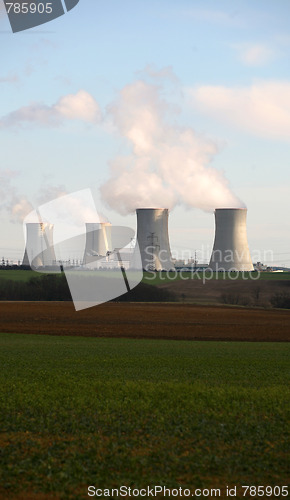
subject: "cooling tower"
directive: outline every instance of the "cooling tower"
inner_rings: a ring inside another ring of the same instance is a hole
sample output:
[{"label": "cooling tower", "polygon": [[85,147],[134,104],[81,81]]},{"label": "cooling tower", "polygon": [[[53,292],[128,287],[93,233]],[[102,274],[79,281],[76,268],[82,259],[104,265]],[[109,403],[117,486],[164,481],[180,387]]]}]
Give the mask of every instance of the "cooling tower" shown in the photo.
[{"label": "cooling tower", "polygon": [[26,223],[26,246],[22,264],[28,266],[35,268],[46,266],[52,266],[56,264],[56,259],[53,244],[53,224],[46,223],[41,223]]},{"label": "cooling tower", "polygon": [[97,256],[106,256],[108,252],[113,252],[111,237],[111,229],[112,227],[110,223],[86,223],[86,242],[84,255],[83,262],[85,264],[95,261]]},{"label": "cooling tower", "polygon": [[[136,210],[137,216],[137,240],[142,262],[142,266],[144,270],[170,270],[175,268],[171,259],[171,255],[168,232],[168,209],[162,208],[141,208]],[[132,267],[134,267],[134,255],[133,260]]]},{"label": "cooling tower", "polygon": [[253,271],[253,266],[248,246],[246,226],[247,209],[243,208],[233,208],[215,209],[215,221],[216,227],[214,244],[209,266],[214,271],[229,271],[233,270],[240,271]]}]

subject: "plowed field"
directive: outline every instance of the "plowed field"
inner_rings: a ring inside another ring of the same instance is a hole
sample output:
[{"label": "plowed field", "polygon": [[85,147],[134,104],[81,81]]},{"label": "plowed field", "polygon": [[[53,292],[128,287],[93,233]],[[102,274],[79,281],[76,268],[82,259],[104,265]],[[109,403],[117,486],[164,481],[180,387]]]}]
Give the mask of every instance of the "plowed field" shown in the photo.
[{"label": "plowed field", "polygon": [[150,338],[205,340],[262,341],[290,341],[290,310],[271,310],[216,306],[201,306],[185,304],[109,303],[82,311],[76,312],[71,302],[0,302],[0,332],[23,333],[57,335],[70,335],[104,337]]}]

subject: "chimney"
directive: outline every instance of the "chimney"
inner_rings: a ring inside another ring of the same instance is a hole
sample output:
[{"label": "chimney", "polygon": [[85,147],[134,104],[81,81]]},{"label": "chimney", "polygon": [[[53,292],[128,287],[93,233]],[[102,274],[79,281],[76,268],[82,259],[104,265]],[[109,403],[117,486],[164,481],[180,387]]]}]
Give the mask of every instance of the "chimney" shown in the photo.
[{"label": "chimney", "polygon": [[106,256],[108,252],[113,252],[111,234],[112,224],[105,222],[107,223],[86,223],[86,242],[83,261],[83,264],[87,264],[94,261],[97,256]]},{"label": "chimney", "polygon": [[[164,208],[140,208],[136,210],[137,218],[137,242],[141,256],[143,270],[168,270],[175,269],[171,258],[168,230],[168,209]],[[133,259],[131,267],[134,267],[134,254]]]},{"label": "chimney", "polygon": [[214,271],[253,271],[253,266],[248,246],[246,224],[247,208],[222,208],[215,210],[215,223],[216,227],[214,244],[209,266]]},{"label": "chimney", "polygon": [[26,223],[26,246],[24,255],[22,265],[31,266],[32,268],[36,268],[48,266],[52,266],[56,264],[56,259],[53,244],[53,225],[46,222],[39,222],[35,223]]}]

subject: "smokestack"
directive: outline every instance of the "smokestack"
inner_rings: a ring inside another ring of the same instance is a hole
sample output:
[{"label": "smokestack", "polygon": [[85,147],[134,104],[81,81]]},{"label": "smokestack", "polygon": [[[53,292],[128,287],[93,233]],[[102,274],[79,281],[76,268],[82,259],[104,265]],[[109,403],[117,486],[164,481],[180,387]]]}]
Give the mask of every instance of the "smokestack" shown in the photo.
[{"label": "smokestack", "polygon": [[35,268],[47,266],[52,266],[56,264],[56,259],[53,244],[53,225],[45,222],[39,222],[35,223],[26,223],[26,246],[22,264],[28,266]]},{"label": "smokestack", "polygon": [[[171,259],[171,255],[168,232],[168,209],[164,208],[141,208],[136,210],[137,218],[137,244],[138,242],[142,263],[143,270],[170,270],[175,268]],[[134,255],[133,257],[133,264],[134,262]]]},{"label": "smokestack", "polygon": [[233,270],[240,271],[250,271],[254,270],[249,250],[247,238],[246,224],[247,208],[222,208],[215,210],[215,221],[216,227],[214,244],[209,266],[214,271],[229,271]]},{"label": "smokestack", "polygon": [[86,242],[83,263],[87,264],[94,261],[96,256],[106,256],[108,252],[113,252],[111,236],[111,231],[112,225],[109,223],[86,223]]}]

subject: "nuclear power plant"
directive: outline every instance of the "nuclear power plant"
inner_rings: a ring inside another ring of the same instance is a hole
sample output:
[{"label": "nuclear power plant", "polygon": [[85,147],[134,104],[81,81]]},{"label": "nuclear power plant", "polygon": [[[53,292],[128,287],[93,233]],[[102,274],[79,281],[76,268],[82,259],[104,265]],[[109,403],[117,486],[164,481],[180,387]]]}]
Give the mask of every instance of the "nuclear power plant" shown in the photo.
[{"label": "nuclear power plant", "polygon": [[[126,267],[140,269],[141,261],[143,270],[150,271],[169,271],[175,268],[171,254],[168,230],[168,220],[169,214],[167,208],[137,208],[136,212],[137,218],[137,237],[135,249],[127,246],[121,250],[124,254],[123,259],[127,261]],[[213,249],[208,267],[213,271],[250,271],[254,270],[248,246],[246,224],[247,208],[220,208],[215,210],[215,235]],[[113,231],[111,223],[107,222],[100,223],[86,223],[86,241],[83,245],[81,265],[99,268],[106,267],[114,267],[116,259],[114,255],[113,241]],[[46,222],[26,223],[26,247],[22,265],[38,268],[56,265],[56,258],[53,243],[53,224]],[[125,246],[124,242],[119,246]],[[207,267],[206,263],[203,268]]]},{"label": "nuclear power plant", "polygon": [[221,208],[215,210],[215,236],[212,254],[210,259],[209,268],[215,271],[251,271],[254,269],[251,258],[248,245],[246,224],[247,208]]},{"label": "nuclear power plant", "polygon": [[22,265],[29,266],[35,268],[51,266],[55,265],[56,259],[53,244],[53,225],[46,222],[39,222],[35,223],[26,223],[26,246],[24,255]]},{"label": "nuclear power plant", "polygon": [[[174,269],[174,265],[171,256],[168,231],[168,209],[164,208],[139,208],[136,210],[137,218],[137,239],[136,252],[140,251],[143,269],[148,271],[151,270],[169,270]],[[135,259],[133,254],[132,266],[133,268]]]},{"label": "nuclear power plant", "polygon": [[111,233],[112,225],[107,222],[105,223],[86,223],[86,242],[83,260],[83,264],[87,264],[96,260],[96,257],[104,256],[108,255],[108,253],[113,251]]}]

